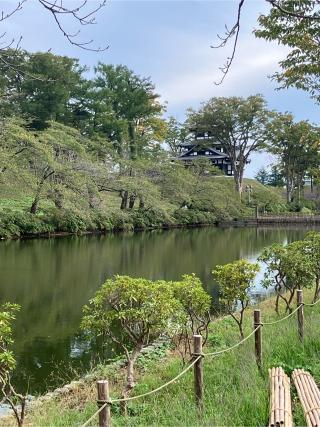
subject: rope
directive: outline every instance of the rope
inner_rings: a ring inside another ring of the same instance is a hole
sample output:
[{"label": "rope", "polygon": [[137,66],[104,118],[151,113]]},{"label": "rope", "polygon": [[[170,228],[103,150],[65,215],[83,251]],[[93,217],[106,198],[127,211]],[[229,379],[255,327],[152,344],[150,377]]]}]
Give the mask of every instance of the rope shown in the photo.
[{"label": "rope", "polygon": [[129,401],[143,397],[150,395],[157,392],[166,387],[174,382],[186,373],[198,360],[202,358],[202,355],[200,355],[195,359],[182,371],[177,376],[161,386],[155,389],[145,393],[127,398],[113,399],[110,402],[111,404],[120,402]]},{"label": "rope", "polygon": [[[83,427],[87,427],[94,418],[109,404],[117,403],[127,401],[135,400],[155,393],[159,391],[173,383],[181,377],[200,359],[204,356],[216,356],[230,351],[238,347],[246,341],[259,329],[264,325],[273,325],[281,322],[291,317],[302,305],[309,306],[314,306],[320,302],[320,299],[314,303],[307,304],[303,303],[296,307],[296,309],[286,316],[278,320],[271,322],[264,322],[260,324],[246,337],[239,342],[232,346],[226,349],[221,350],[216,352],[208,353],[204,353],[196,358],[182,371],[175,377],[166,383],[151,391],[138,395],[126,398],[113,399],[103,404],[85,423],[80,426]],[[317,408],[311,408],[314,409],[319,409]]]},{"label": "rope", "polygon": [[239,342],[233,346],[226,349],[211,353],[205,353],[202,355],[207,356],[214,356],[219,355],[223,353],[228,352],[239,346],[251,337],[262,325],[260,323],[249,335]]},{"label": "rope", "polygon": [[282,318],[272,322],[263,322],[263,325],[272,325],[282,322],[282,321],[287,319],[293,315],[301,306],[301,305],[305,305],[303,304],[300,305],[288,315]]},{"label": "rope", "polygon": [[305,302],[304,305],[306,306],[310,306],[310,307],[314,306],[320,302],[320,300],[319,298],[316,302],[307,304]]},{"label": "rope", "polygon": [[87,427],[90,423],[96,416],[97,415],[109,404],[107,403],[103,404],[99,409],[99,410],[94,413],[85,423],[80,426],[81,427]]}]

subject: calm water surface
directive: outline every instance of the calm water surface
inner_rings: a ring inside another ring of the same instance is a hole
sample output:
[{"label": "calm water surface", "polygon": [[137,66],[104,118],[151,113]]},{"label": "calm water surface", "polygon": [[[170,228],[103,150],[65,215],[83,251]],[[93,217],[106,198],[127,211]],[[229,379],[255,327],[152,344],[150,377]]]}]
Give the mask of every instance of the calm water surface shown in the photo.
[{"label": "calm water surface", "polygon": [[[218,290],[210,274],[215,265],[222,264],[244,257],[254,260],[265,246],[276,242],[284,243],[303,238],[307,230],[303,228],[297,229],[279,228],[226,228],[209,228],[145,232],[130,234],[111,234],[104,236],[89,236],[0,242],[0,297],[2,302],[8,301],[18,303],[22,306],[16,322],[14,350],[18,360],[19,385],[24,387],[29,383],[29,392],[34,394],[66,382],[71,367],[85,369],[89,367],[93,352],[79,331],[82,308],[106,279],[116,274],[124,274],[152,279],[174,280],[186,273],[195,273],[202,279],[205,289],[216,299]],[[256,293],[260,295],[262,291],[257,283]],[[107,348],[105,356],[112,355]],[[56,379],[51,375],[54,370]]]}]

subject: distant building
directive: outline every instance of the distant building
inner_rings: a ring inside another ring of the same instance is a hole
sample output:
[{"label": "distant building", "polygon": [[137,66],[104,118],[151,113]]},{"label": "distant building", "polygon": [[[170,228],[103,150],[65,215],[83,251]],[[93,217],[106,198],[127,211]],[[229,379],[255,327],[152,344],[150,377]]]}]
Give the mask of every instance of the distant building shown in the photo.
[{"label": "distant building", "polygon": [[217,167],[227,175],[232,176],[233,174],[232,163],[231,165],[230,157],[225,153],[223,148],[220,143],[216,142],[214,138],[210,132],[201,132],[195,129],[191,129],[192,137],[188,142],[183,143],[179,145],[180,149],[180,153],[178,154],[177,159],[183,161],[187,166],[191,163],[198,158],[205,158],[210,160],[213,165]]}]

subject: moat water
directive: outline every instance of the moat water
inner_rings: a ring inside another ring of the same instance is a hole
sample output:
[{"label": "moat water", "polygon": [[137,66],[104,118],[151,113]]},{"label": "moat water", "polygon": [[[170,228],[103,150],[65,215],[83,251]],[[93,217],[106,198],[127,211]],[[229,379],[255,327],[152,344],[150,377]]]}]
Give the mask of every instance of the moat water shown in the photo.
[{"label": "moat water", "polygon": [[[19,379],[19,388],[28,388],[31,394],[39,393],[66,382],[74,376],[75,370],[84,372],[92,364],[94,359],[113,356],[111,350],[107,348],[101,353],[98,345],[91,347],[79,330],[83,307],[106,279],[116,274],[123,274],[154,279],[176,280],[184,273],[194,273],[200,277],[207,292],[211,294],[215,304],[218,304],[218,290],[211,273],[216,264],[223,264],[241,258],[256,259],[264,247],[276,243],[287,243],[304,237],[307,228],[223,228],[207,227],[194,229],[180,229],[176,230],[110,234],[102,236],[90,236],[10,241],[0,242],[0,275],[1,302],[11,301],[21,305],[21,310],[17,317],[14,330],[15,343],[14,350],[18,363],[16,372]],[[258,298],[266,292],[259,283],[261,279],[261,273],[252,292],[254,298]]]}]

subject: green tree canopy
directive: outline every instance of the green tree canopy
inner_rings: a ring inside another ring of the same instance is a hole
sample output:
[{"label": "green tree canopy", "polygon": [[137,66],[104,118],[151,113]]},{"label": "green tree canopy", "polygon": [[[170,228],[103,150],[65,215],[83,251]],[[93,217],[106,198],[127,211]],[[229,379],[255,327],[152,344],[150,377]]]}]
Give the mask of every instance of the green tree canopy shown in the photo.
[{"label": "green tree canopy", "polygon": [[312,125],[307,121],[295,122],[291,114],[283,114],[277,113],[269,124],[267,133],[268,137],[268,150],[277,156],[278,160],[278,164],[282,173],[285,178],[287,193],[287,203],[293,202],[294,192],[296,188],[299,199],[301,190],[303,186],[306,173],[311,169],[319,166],[319,152],[320,134],[319,129]]},{"label": "green tree canopy", "polygon": [[[220,301],[226,308],[229,313],[238,324],[241,339],[245,338],[244,337],[243,327],[244,313],[249,304],[250,300],[249,290],[252,285],[255,278],[260,269],[259,265],[256,263],[252,263],[246,260],[237,260],[232,263],[221,265],[217,265],[213,273],[214,278],[218,282],[219,286]],[[239,319],[236,312],[239,307]]]},{"label": "green tree canopy", "polygon": [[261,15],[258,20],[260,27],[255,32],[255,36],[271,41],[276,41],[290,49],[288,55],[279,64],[282,71],[274,73],[273,78],[279,83],[281,88],[295,87],[308,92],[315,98],[317,102],[320,102],[320,66],[319,59],[320,55],[319,32],[319,25],[320,13],[319,2],[315,0],[285,0],[281,2],[281,8],[273,6],[268,15]]},{"label": "green tree canopy", "polygon": [[181,320],[185,316],[180,302],[175,298],[173,284],[163,281],[152,281],[140,278],[133,278],[126,276],[116,276],[112,279],[107,280],[88,305],[84,309],[84,316],[82,322],[82,328],[94,335],[105,335],[122,348],[127,360],[127,369],[126,382],[123,393],[123,397],[127,396],[134,386],[134,364],[143,347],[154,341],[162,334],[166,332],[172,334],[180,328]]},{"label": "green tree canopy", "polygon": [[265,129],[268,122],[268,113],[266,107],[265,101],[261,95],[256,95],[245,98],[236,97],[224,98],[213,98],[203,105],[203,107],[197,112],[191,112],[188,119],[193,128],[201,129],[204,131],[210,131],[215,141],[220,143],[230,158],[234,172],[234,177],[236,189],[241,196],[243,188],[243,177],[246,164],[249,162],[251,154],[263,148],[265,143]]}]

